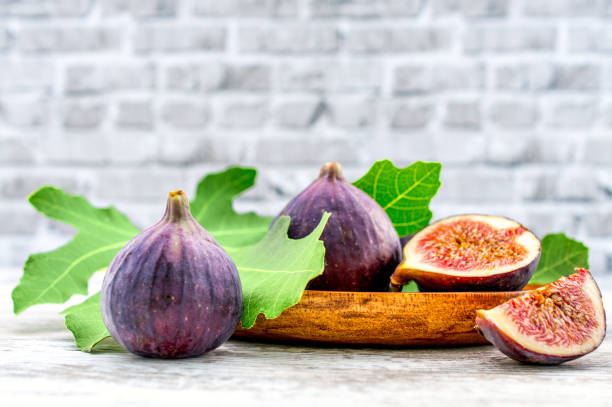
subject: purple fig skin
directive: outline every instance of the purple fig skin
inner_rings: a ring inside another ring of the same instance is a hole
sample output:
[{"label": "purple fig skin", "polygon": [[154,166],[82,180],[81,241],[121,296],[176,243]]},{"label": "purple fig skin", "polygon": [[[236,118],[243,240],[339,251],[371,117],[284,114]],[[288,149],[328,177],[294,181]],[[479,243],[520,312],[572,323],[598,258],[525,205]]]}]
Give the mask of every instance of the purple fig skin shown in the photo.
[{"label": "purple fig skin", "polygon": [[105,276],[101,293],[101,305],[103,320],[112,337],[130,352],[147,357],[170,358],[183,358],[197,356],[217,348],[231,336],[238,324],[243,308],[241,284],[235,264],[223,249],[206,230],[197,223],[190,213],[188,199],[182,191],[174,191],[169,194],[165,214],[159,222],[133,238],[114,258]]},{"label": "purple fig skin", "polygon": [[476,322],[479,332],[492,344],[503,353],[514,360],[524,363],[531,364],[555,365],[584,356],[584,354],[573,355],[567,356],[549,355],[531,351],[527,349],[512,339],[496,327],[494,323],[477,316]]},{"label": "purple fig skin", "polygon": [[323,274],[310,281],[306,289],[338,291],[386,291],[389,283],[389,277],[401,260],[402,254],[399,236],[385,211],[371,197],[345,180],[341,174],[341,166],[337,163],[333,162],[322,166],[319,177],[288,203],[272,224],[281,216],[289,216],[291,220],[288,232],[289,238],[300,239],[311,233],[318,224],[324,212],[329,211],[331,215],[323,232],[321,238],[325,246],[325,266]]},{"label": "purple fig skin", "polygon": [[510,271],[506,273],[494,274],[490,276],[457,276],[412,269],[404,269],[398,268],[391,278],[391,287],[400,287],[408,283],[413,280],[416,281],[420,291],[425,292],[479,291],[513,291],[520,290],[525,287],[535,272],[540,256],[539,254],[531,263],[523,267]]},{"label": "purple fig skin", "polygon": [[414,237],[415,233],[408,235],[400,238],[400,242],[402,247],[403,247],[409,242],[412,237]]},{"label": "purple fig skin", "polygon": [[[557,284],[563,280],[576,279],[588,279],[592,281],[599,298],[602,327],[600,341],[590,348],[586,348],[582,351],[571,355],[561,355],[550,353],[537,352],[526,348],[508,335],[500,328],[499,324],[494,317],[487,318],[483,310],[477,310],[476,321],[476,327],[483,336],[500,351],[509,357],[520,362],[529,364],[555,365],[579,358],[587,354],[592,352],[600,346],[606,335],[606,314],[601,301],[601,291],[588,270],[580,268],[576,268],[576,273],[546,285],[551,286]],[[529,296],[529,292],[522,295]],[[596,310],[595,315],[600,314]]]}]

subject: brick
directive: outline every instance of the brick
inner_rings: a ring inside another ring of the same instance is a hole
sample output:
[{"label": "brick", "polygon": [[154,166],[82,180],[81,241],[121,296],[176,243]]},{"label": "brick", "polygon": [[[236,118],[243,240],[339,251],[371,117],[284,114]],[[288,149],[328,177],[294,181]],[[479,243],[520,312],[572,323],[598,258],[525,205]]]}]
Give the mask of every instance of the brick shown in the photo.
[{"label": "brick", "polygon": [[[420,131],[407,131],[403,128],[398,131],[391,131],[387,133],[375,132],[369,137],[360,142],[363,156],[361,158],[365,162],[370,164],[377,160],[388,159],[392,160],[395,165],[400,166],[406,166],[418,160],[428,161],[439,160],[436,156],[434,144],[434,137],[430,134]],[[356,175],[355,179],[367,171],[366,167],[362,173]]]},{"label": "brick", "polygon": [[[271,197],[285,200],[285,202],[295,196],[308,186],[318,174],[317,164],[305,166],[307,168],[294,168],[290,171],[276,170],[263,171],[258,173],[256,185],[242,196],[246,197],[263,201],[269,201]],[[349,179],[357,179],[350,176],[347,172],[347,168],[343,168],[343,175]],[[365,171],[359,174],[365,173]]]},{"label": "brick", "polygon": [[211,114],[208,105],[203,103],[196,103],[185,101],[173,101],[165,103],[161,108],[161,115],[164,122],[178,128],[200,128],[204,126],[208,123]]},{"label": "brick", "polygon": [[473,129],[478,129],[481,125],[481,116],[480,105],[478,102],[470,101],[456,101],[447,103],[444,119],[443,121],[446,127],[452,128]]},{"label": "brick", "polygon": [[61,169],[46,168],[43,170],[34,170],[22,171],[11,176],[4,181],[2,189],[2,196],[9,199],[14,199],[23,200],[42,185],[53,185],[61,188],[67,192],[73,194],[85,194],[88,188],[87,183],[78,178],[76,174],[71,174]]},{"label": "brick", "polygon": [[453,66],[449,65],[436,65],[433,70],[433,81],[434,89],[439,90],[466,89],[482,89],[485,84],[486,73],[484,64],[467,64],[466,65],[458,64]]},{"label": "brick", "polygon": [[43,163],[51,165],[99,165],[108,163],[110,160],[110,155],[108,141],[104,136],[94,131],[87,131],[85,132],[75,131],[56,134],[52,134],[42,139],[40,148],[44,153],[44,159]]},{"label": "brick", "polygon": [[279,72],[280,88],[286,91],[330,91],[343,92],[358,91],[378,91],[381,86],[381,78],[383,74],[382,66],[378,63],[370,61],[365,62],[359,61],[344,62],[335,60],[311,60],[300,63],[289,63],[281,65]]},{"label": "brick", "polygon": [[598,17],[605,14],[609,7],[609,2],[606,0],[531,0],[524,2],[521,10],[524,15],[535,17],[578,17],[593,16]]},{"label": "brick", "polygon": [[595,175],[597,180],[598,187],[601,193],[603,199],[609,200],[612,196],[612,169],[609,167],[600,167],[595,171]]},{"label": "brick", "polygon": [[275,117],[277,117],[278,124],[283,127],[294,128],[305,128],[314,125],[319,119],[325,109],[325,105],[317,98],[304,100],[294,100],[281,103],[276,110]]},{"label": "brick", "polygon": [[534,170],[529,169],[521,171],[517,174],[517,188],[515,192],[518,198],[524,201],[540,202],[543,201],[553,201],[557,194],[558,182],[558,170],[544,170],[540,169]]},{"label": "brick", "polygon": [[[537,208],[529,209],[524,219],[520,220],[537,236],[542,237],[549,233],[554,233],[562,231],[569,236],[576,236],[579,232],[579,217],[574,213],[567,211],[563,211],[558,205],[550,204],[544,206],[539,204]],[[589,253],[591,258],[592,253]]]},{"label": "brick", "polygon": [[481,64],[442,65],[428,66],[411,64],[398,66],[395,71],[394,92],[397,94],[411,94],[426,93],[432,91],[439,91],[459,89],[478,89],[484,87],[485,75],[485,67]]},{"label": "brick", "polygon": [[502,132],[494,132],[487,137],[486,156],[486,162],[490,164],[513,165],[525,163],[530,160],[530,154],[533,148],[533,135],[513,131],[508,133]]},{"label": "brick", "polygon": [[568,32],[568,47],[571,52],[603,52],[607,53],[612,52],[612,29],[608,27],[595,27],[582,26],[578,27],[571,27]]},{"label": "brick", "polygon": [[90,11],[93,0],[22,0],[20,1],[8,1],[0,3],[0,16],[33,17],[73,17],[84,16]]},{"label": "brick", "polygon": [[40,218],[34,210],[27,207],[0,207],[0,217],[2,220],[2,224],[0,228],[0,235],[22,235],[33,234],[36,230],[40,220]]},{"label": "brick", "polygon": [[284,54],[299,53],[327,53],[334,52],[338,49],[340,41],[339,33],[333,26],[321,25],[303,25],[295,24],[290,27],[252,27],[239,29],[239,47],[241,52],[274,53]]},{"label": "brick", "polygon": [[4,29],[0,29],[0,51],[4,51],[11,47],[13,38],[11,34],[9,34],[8,30]]},{"label": "brick", "polygon": [[576,153],[579,149],[576,140],[564,138],[564,136],[555,131],[550,134],[547,133],[535,135],[531,140],[527,153],[527,161],[535,163],[552,163],[566,165],[576,160]]},{"label": "brick", "polygon": [[426,93],[434,89],[434,68],[428,66],[418,65],[404,65],[396,68],[394,75],[394,82],[393,89],[396,94],[413,94]]},{"label": "brick", "polygon": [[495,87],[499,89],[520,91],[531,90],[543,90],[552,88],[555,84],[555,73],[556,75],[555,65],[545,62],[534,64],[520,64],[504,65],[498,66],[495,70]]},{"label": "brick", "polygon": [[402,101],[394,104],[391,108],[391,112],[390,123],[393,128],[417,129],[426,127],[431,122],[435,109],[435,105],[429,102],[407,102]]},{"label": "brick", "polygon": [[459,13],[467,17],[502,17],[508,15],[509,0],[433,0],[432,5],[433,11],[435,15],[443,15],[453,13]]},{"label": "brick", "polygon": [[[228,163],[244,163],[251,154],[252,148],[249,138],[252,138],[253,134],[238,135],[221,132],[217,135],[185,132],[179,132],[170,137],[162,137],[161,156],[160,160],[165,163],[178,164],[211,163],[221,163],[224,169]],[[198,180],[207,172],[204,171],[198,174]],[[226,147],[231,144],[231,148]]]},{"label": "brick", "polygon": [[530,101],[500,101],[494,103],[490,109],[490,118],[492,122],[502,127],[511,128],[528,128],[534,126],[538,119],[538,108],[536,104]]},{"label": "brick", "polygon": [[18,269],[23,268],[25,262],[29,255],[28,254],[52,250],[66,243],[66,238],[60,238],[49,236],[45,236],[44,243],[44,248],[38,247],[43,245],[39,242],[44,239],[33,240],[31,235],[6,235],[3,237],[0,236],[0,255],[3,266]]},{"label": "brick", "polygon": [[267,108],[264,102],[243,102],[239,103],[237,102],[226,105],[223,110],[222,123],[225,127],[238,128],[256,128],[262,127],[267,117]]},{"label": "brick", "polygon": [[591,126],[596,119],[597,115],[597,103],[593,100],[589,101],[583,102],[559,102],[553,105],[549,124],[554,127],[578,127],[582,128]]},{"label": "brick", "polygon": [[612,92],[612,65],[607,65],[609,66],[605,66],[605,68],[602,74],[603,74],[602,86],[606,93],[610,93],[611,90]]},{"label": "brick", "polygon": [[144,90],[154,88],[156,83],[156,69],[155,65],[148,63],[139,63],[135,64],[114,64],[110,65],[102,64],[97,65],[83,64],[77,64],[68,66],[65,74],[65,91],[69,94],[85,94],[128,89],[135,90]]},{"label": "brick", "polygon": [[23,52],[83,52],[100,51],[118,49],[121,44],[121,32],[115,28],[111,29],[82,27],[72,28],[65,27],[61,28],[50,27],[36,28],[23,28],[15,32],[15,39],[16,47]]},{"label": "brick", "polygon": [[[179,164],[191,164],[197,162],[208,162],[213,161],[214,155],[208,137],[204,137],[200,134],[178,132],[169,137],[163,137],[160,143],[160,161],[164,163]],[[232,143],[232,150],[236,145]]]},{"label": "brick", "polygon": [[555,28],[542,26],[510,26],[496,27],[492,26],[490,27],[468,27],[464,39],[464,50],[468,53],[495,52],[538,51],[551,51],[555,49],[556,43],[557,32]]},{"label": "brick", "polygon": [[224,86],[226,78],[226,73],[225,66],[215,63],[208,63],[204,64],[178,64],[167,67],[165,71],[165,87],[168,89],[189,92],[199,92],[219,89]]},{"label": "brick", "polygon": [[66,93],[87,93],[100,92],[106,90],[108,87],[108,80],[107,73],[108,71],[100,67],[89,65],[75,65],[67,67],[66,72],[65,85]]},{"label": "brick", "polygon": [[586,91],[600,88],[602,83],[602,72],[599,66],[591,64],[561,64],[553,65],[546,62],[538,64],[531,64],[505,65],[497,67],[495,71],[495,86],[500,89],[518,90],[569,90]]},{"label": "brick", "polygon": [[50,90],[53,83],[54,65],[47,61],[38,60],[40,61],[21,61],[23,62],[3,61],[0,64],[0,90],[4,91],[23,90]]},{"label": "brick", "polygon": [[7,98],[0,101],[0,117],[8,124],[12,126],[27,127],[41,127],[48,123],[49,119],[49,105],[47,101],[39,100]]},{"label": "brick", "polygon": [[232,90],[265,91],[269,89],[271,85],[271,71],[269,66],[255,64],[250,65],[236,65],[228,67],[224,83],[225,88]]},{"label": "brick", "polygon": [[516,133],[514,130],[506,133],[493,133],[488,137],[487,150],[487,162],[494,164],[512,165],[532,163],[561,164],[566,165],[571,162],[575,161],[575,156],[577,147],[575,142],[563,140],[563,143],[558,140],[564,136],[535,133]]},{"label": "brick", "polygon": [[595,165],[612,165],[612,138],[607,135],[598,137],[588,138],[584,139],[584,155],[583,159],[584,163]]},{"label": "brick", "polygon": [[326,112],[329,122],[333,126],[347,128],[363,128],[373,126],[376,122],[376,104],[369,100],[354,100],[332,99],[326,102],[327,107]]},{"label": "brick", "polygon": [[[133,131],[124,131],[120,132],[114,131],[107,136],[109,140],[108,144],[109,160],[111,164],[119,163],[122,164],[136,164],[141,165],[145,163],[157,162],[160,142],[157,135],[151,132]],[[143,127],[136,127],[136,125],[124,126],[130,129],[132,128],[140,129]],[[174,134],[165,136],[174,140]]]},{"label": "brick", "polygon": [[139,201],[154,200],[157,202],[164,202],[168,191],[184,188],[185,183],[184,181],[185,177],[183,171],[177,169],[167,168],[160,169],[156,168],[127,168],[125,169],[115,169],[103,170],[96,172],[97,178],[96,196],[105,200],[114,201],[123,199],[131,201],[134,200]]},{"label": "brick", "polygon": [[461,165],[478,163],[484,161],[485,156],[486,136],[479,133],[468,132],[464,131],[460,131],[455,134],[451,133],[437,133],[433,134],[433,146],[434,158],[428,160],[433,161],[440,161],[446,164],[451,165],[456,164]]},{"label": "brick", "polygon": [[127,13],[139,18],[148,17],[169,17],[176,16],[180,0],[101,0],[100,2],[102,14],[105,16],[111,16],[119,14]]},{"label": "brick", "polygon": [[602,72],[599,66],[591,64],[568,64],[556,66],[554,88],[564,90],[592,90],[601,88],[602,78]]},{"label": "brick", "polygon": [[195,2],[193,12],[197,15],[215,17],[294,17],[298,16],[299,10],[299,0],[225,0],[223,1],[201,1]]},{"label": "brick", "polygon": [[345,33],[345,39],[346,47],[349,51],[357,53],[402,52],[431,52],[450,49],[451,43],[451,32],[445,29],[429,28],[395,29],[393,30],[378,28],[369,29],[353,29]]},{"label": "brick", "polygon": [[591,201],[596,200],[599,194],[597,181],[591,170],[583,169],[568,169],[557,173],[558,185],[557,193],[555,198],[558,200],[573,201]]},{"label": "brick", "polygon": [[485,202],[499,202],[509,205],[515,199],[513,187],[515,180],[512,171],[503,169],[496,169],[490,168],[486,170],[471,167],[467,169],[449,168],[441,172],[441,180],[444,187],[440,189],[436,197],[436,201],[447,202],[454,202],[458,203],[471,202],[481,204]]},{"label": "brick", "polygon": [[273,165],[294,163],[307,164],[315,164],[319,165],[323,162],[332,161],[337,161],[344,164],[356,162],[358,155],[356,145],[354,141],[346,138],[326,138],[322,139],[311,135],[306,135],[294,137],[264,137],[256,141],[255,148],[255,159],[260,163]]},{"label": "brick", "polygon": [[143,53],[152,52],[203,51],[220,51],[225,48],[226,36],[226,31],[223,27],[203,26],[145,26],[137,29],[134,35],[133,42],[135,51]]},{"label": "brick", "polygon": [[81,130],[88,129],[94,129],[99,128],[107,116],[108,112],[107,106],[102,102],[67,102],[63,108],[63,125],[70,130],[77,129]]},{"label": "brick", "polygon": [[126,128],[147,130],[153,128],[153,109],[150,101],[124,101],[119,104],[116,121],[116,125],[121,128]]},{"label": "brick", "polygon": [[416,16],[421,12],[423,0],[312,0],[311,5],[311,12],[314,17],[325,17],[374,18],[380,17],[395,18]]},{"label": "brick", "polygon": [[585,223],[587,232],[589,236],[596,237],[608,237],[612,236],[612,211],[599,210],[597,211],[590,211],[586,214],[585,219]]},{"label": "brick", "polygon": [[590,242],[594,239],[589,239],[588,245],[589,247],[589,267],[595,278],[599,280],[600,276],[607,280],[603,281],[610,281],[610,276],[612,276],[612,253],[609,248],[609,243],[605,239],[599,244],[594,244]]},{"label": "brick", "polygon": [[23,164],[32,163],[34,160],[34,143],[21,136],[7,136],[0,137],[0,163],[5,164]]}]

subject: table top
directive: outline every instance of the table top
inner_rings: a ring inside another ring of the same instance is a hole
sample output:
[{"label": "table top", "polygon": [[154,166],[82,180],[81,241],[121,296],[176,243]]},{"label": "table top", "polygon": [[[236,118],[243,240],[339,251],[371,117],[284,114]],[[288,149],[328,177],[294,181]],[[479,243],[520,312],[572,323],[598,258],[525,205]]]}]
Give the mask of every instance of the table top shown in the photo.
[{"label": "table top", "polygon": [[[198,358],[171,361],[142,358],[126,352],[110,340],[102,343],[92,355],[77,350],[59,312],[65,305],[43,305],[31,308],[17,317],[13,315],[10,294],[20,275],[19,270],[0,270],[0,400],[4,406],[23,405],[29,402],[63,406],[82,402],[86,405],[144,405],[188,402],[211,405],[216,401],[225,406],[240,405],[345,406],[410,404],[424,406],[453,403],[453,407],[483,402],[488,406],[532,405],[543,406],[553,405],[612,406],[612,340],[609,333],[598,350],[582,358],[557,366],[529,366],[512,361],[491,346],[423,349],[319,346],[300,346],[231,340],[213,352]],[[608,315],[612,313],[612,277],[600,280]]]}]

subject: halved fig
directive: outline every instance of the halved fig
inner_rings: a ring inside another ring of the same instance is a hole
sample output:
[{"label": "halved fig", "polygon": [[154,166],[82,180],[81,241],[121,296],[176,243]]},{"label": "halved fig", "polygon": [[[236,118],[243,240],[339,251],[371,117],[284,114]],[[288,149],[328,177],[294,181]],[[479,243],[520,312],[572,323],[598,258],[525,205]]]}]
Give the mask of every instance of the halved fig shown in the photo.
[{"label": "halved fig", "polygon": [[415,281],[421,291],[504,291],[519,290],[525,286],[533,274],[540,256],[541,244],[537,237],[526,228],[513,220],[504,217],[484,215],[460,215],[444,219],[434,223],[415,234],[406,244],[403,251],[404,258],[391,277],[391,288],[395,291],[399,291],[401,287],[411,281]]},{"label": "halved fig", "polygon": [[600,291],[589,271],[584,269],[576,269],[576,273],[508,301],[490,310],[477,310],[476,324],[481,333],[502,352],[511,358],[525,363],[544,364],[557,364],[580,357],[595,350],[603,341],[606,330],[606,320]]}]

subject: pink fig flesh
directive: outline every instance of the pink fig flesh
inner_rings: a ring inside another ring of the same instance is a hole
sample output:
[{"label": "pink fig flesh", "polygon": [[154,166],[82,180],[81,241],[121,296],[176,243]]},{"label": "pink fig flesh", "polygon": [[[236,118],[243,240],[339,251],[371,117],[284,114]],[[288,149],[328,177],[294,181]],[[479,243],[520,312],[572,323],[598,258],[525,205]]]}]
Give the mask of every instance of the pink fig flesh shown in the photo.
[{"label": "pink fig flesh", "polygon": [[606,330],[605,312],[599,289],[589,271],[584,269],[576,269],[577,273],[562,278],[557,281],[508,301],[490,310],[478,310],[476,320],[479,331],[498,349],[511,358],[524,363],[541,364],[558,364],[581,357],[595,350],[603,341]]},{"label": "pink fig flesh", "polygon": [[499,216],[481,215],[461,215],[443,219],[430,225],[414,235],[403,248],[404,259],[391,277],[391,287],[395,289],[414,280],[422,291],[506,291],[519,290],[525,286],[535,271],[541,250],[541,245],[537,237],[526,228],[513,220]]}]

